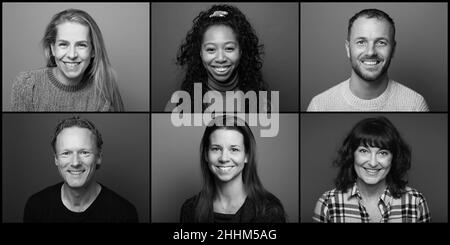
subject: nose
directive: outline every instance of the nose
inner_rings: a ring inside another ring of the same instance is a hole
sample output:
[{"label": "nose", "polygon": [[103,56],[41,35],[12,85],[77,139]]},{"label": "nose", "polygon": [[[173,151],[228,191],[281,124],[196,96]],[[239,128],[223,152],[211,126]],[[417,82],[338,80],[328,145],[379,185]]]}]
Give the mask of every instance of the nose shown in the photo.
[{"label": "nose", "polygon": [[77,58],[77,54],[76,50],[74,46],[70,46],[67,54],[68,58],[73,59]]},{"label": "nose", "polygon": [[71,166],[73,167],[77,167],[81,165],[81,163],[80,158],[78,154],[74,154],[74,156],[71,162]]},{"label": "nose", "polygon": [[373,43],[369,43],[367,49],[367,54],[368,56],[372,56],[375,52],[375,44]]},{"label": "nose", "polygon": [[219,50],[216,55],[216,62],[221,63],[225,62],[226,61],[226,57],[223,51],[224,50]]},{"label": "nose", "polygon": [[374,168],[378,165],[378,161],[376,157],[376,154],[371,154],[371,156],[369,162],[369,166],[373,168]]},{"label": "nose", "polygon": [[219,162],[221,163],[225,163],[229,161],[229,154],[227,150],[223,150],[221,156],[219,158]]}]

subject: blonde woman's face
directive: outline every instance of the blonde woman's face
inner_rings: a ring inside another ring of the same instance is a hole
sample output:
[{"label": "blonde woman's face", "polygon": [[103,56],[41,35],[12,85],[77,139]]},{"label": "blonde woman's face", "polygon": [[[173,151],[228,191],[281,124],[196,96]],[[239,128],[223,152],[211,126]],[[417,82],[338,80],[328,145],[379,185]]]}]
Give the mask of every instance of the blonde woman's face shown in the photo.
[{"label": "blonde woman's face", "polygon": [[93,54],[92,50],[92,46],[89,33],[89,29],[87,26],[74,22],[65,22],[57,25],[57,34],[55,43],[51,46],[52,54],[54,55],[57,68],[56,76],[61,82],[67,85],[72,85],[77,84],[82,80],[83,75],[90,63]]}]

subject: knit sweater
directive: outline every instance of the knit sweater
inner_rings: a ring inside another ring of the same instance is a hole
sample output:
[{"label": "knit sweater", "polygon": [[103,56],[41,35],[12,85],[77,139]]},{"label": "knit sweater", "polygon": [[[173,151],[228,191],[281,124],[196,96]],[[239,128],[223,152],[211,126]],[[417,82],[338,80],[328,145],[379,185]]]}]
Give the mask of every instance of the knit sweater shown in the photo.
[{"label": "knit sweater", "polygon": [[[95,99],[95,85],[91,82],[85,82],[75,85],[65,85],[58,81],[54,75],[52,69],[58,68],[44,68],[42,69],[22,72],[18,75],[13,83],[11,101],[11,111],[98,111]],[[111,109],[110,104],[105,100],[100,101],[100,111],[108,111]]]},{"label": "knit sweater", "polygon": [[350,89],[349,79],[346,80],[315,96],[311,101],[306,111],[430,111],[425,100],[421,95],[409,88],[393,80],[389,80],[387,88],[381,95],[376,98],[368,100],[361,99],[353,94]]}]

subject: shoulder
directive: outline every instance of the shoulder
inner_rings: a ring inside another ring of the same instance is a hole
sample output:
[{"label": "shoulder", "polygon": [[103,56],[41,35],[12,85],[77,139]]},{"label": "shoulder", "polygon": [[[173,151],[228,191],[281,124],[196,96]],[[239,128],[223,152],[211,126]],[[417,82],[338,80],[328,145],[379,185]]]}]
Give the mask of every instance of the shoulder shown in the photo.
[{"label": "shoulder", "polygon": [[40,80],[39,78],[45,76],[49,68],[42,68],[40,69],[33,70],[27,71],[23,71],[19,73],[16,77],[14,84],[17,86],[18,85],[25,85],[33,83]]},{"label": "shoulder", "polygon": [[27,202],[27,205],[32,205],[47,204],[60,195],[60,191],[62,184],[62,182],[59,183],[48,187],[30,196]]},{"label": "shoulder", "polygon": [[196,205],[197,205],[198,199],[198,195],[194,195],[196,196],[193,196],[184,201],[183,205],[182,203],[182,209],[181,207],[182,212],[185,212],[194,210]]},{"label": "shoulder", "polygon": [[112,205],[118,209],[134,213],[136,210],[135,206],[129,201],[112,190],[102,184],[101,183],[102,188],[101,193],[105,201],[110,205]]},{"label": "shoulder", "polygon": [[[286,214],[284,209],[283,206],[278,198],[274,195],[268,192],[267,192],[263,200],[263,206],[262,213],[257,214],[256,213],[255,222],[260,223],[282,223],[286,222]],[[251,203],[249,207],[253,207],[256,203],[254,203],[254,200],[250,199]]]},{"label": "shoulder", "polygon": [[425,99],[422,95],[410,88],[400,83],[393,80],[391,80],[393,93],[392,97],[402,101],[402,104],[408,105],[413,107],[413,109],[419,110],[423,110],[428,111],[428,106]]},{"label": "shoulder", "polygon": [[195,209],[198,202],[198,199],[199,195],[194,195],[196,196],[191,197],[184,201],[184,202],[182,205],[180,215],[180,222],[183,223],[191,223],[195,222]]},{"label": "shoulder", "polygon": [[332,100],[336,98],[340,93],[340,92],[344,86],[348,86],[348,80],[344,80],[346,81],[341,82],[326,90],[314,96],[309,105],[307,110],[310,111],[320,110],[324,110],[323,108],[327,108],[329,104],[333,103]]},{"label": "shoulder", "polygon": [[423,194],[417,190],[411,187],[407,186],[406,188],[405,186],[405,192],[402,194],[409,200],[415,200],[416,203],[419,203],[425,201],[425,198]]}]

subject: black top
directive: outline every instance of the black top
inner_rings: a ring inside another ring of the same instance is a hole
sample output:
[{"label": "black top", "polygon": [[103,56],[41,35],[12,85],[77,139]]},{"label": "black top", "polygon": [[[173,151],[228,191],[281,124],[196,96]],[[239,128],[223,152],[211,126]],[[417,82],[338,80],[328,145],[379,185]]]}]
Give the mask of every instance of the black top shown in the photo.
[{"label": "black top", "polygon": [[[283,208],[277,199],[272,195],[265,199],[264,203],[265,211],[256,213],[255,203],[252,198],[247,197],[245,201],[238,211],[234,214],[230,214],[214,213],[207,222],[222,223],[282,223],[286,222],[285,214]],[[195,223],[195,208],[197,204],[198,200],[198,195],[197,195],[186,200],[183,204],[181,209],[180,220],[181,223]]]},{"label": "black top", "polygon": [[136,209],[134,205],[125,199],[103,185],[99,194],[92,204],[83,212],[75,212],[71,211],[65,207],[61,199],[61,187],[63,182],[49,187],[31,196],[26,203],[24,214],[24,222],[86,222],[138,222],[138,217]]}]

